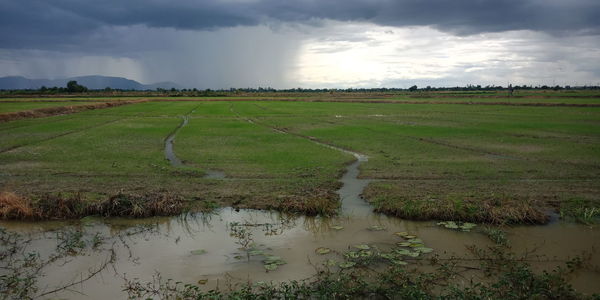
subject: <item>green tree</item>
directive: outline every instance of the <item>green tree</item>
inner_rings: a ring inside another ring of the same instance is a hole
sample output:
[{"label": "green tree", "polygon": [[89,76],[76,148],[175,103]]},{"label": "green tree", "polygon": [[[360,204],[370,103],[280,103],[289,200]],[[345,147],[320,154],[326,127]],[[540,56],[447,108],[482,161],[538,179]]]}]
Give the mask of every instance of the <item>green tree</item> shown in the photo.
[{"label": "green tree", "polygon": [[77,81],[72,80],[67,83],[67,92],[71,93],[80,92],[84,92],[88,90],[87,87],[83,86],[78,84]]}]

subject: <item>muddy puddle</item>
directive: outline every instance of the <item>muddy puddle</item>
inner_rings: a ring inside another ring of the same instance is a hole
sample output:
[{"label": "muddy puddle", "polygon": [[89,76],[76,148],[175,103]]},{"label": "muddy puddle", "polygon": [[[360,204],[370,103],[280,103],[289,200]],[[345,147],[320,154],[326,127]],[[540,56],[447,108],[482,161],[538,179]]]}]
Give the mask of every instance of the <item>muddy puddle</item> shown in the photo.
[{"label": "muddy puddle", "polygon": [[[342,201],[342,208],[338,217],[326,218],[283,215],[275,212],[224,208],[210,214],[189,214],[166,218],[132,219],[103,219],[85,218],[84,222],[0,222],[0,226],[35,237],[30,247],[47,256],[55,247],[54,232],[48,231],[62,228],[83,230],[85,236],[92,237],[97,234],[106,237],[103,243],[110,251],[94,251],[53,264],[45,269],[39,283],[40,293],[79,280],[103,265],[114,251],[114,263],[86,281],[49,296],[55,298],[82,299],[121,299],[127,296],[123,289],[126,280],[136,279],[149,283],[157,273],[163,278],[198,284],[207,290],[217,288],[226,290],[232,285],[250,282],[276,282],[311,278],[325,263],[337,269],[344,260],[341,254],[356,249],[357,245],[366,245],[372,249],[385,249],[405,240],[394,233],[405,232],[421,240],[425,247],[434,250],[422,256],[438,254],[442,259],[454,256],[468,257],[467,245],[476,245],[482,248],[493,244],[482,231],[482,226],[477,225],[468,232],[445,228],[432,221],[418,222],[375,214],[359,195],[370,180],[358,178],[360,164],[367,160],[366,156],[352,152],[357,161],[347,166],[347,171],[341,179],[343,186],[338,192]],[[534,268],[551,269],[572,257],[600,248],[600,230],[586,226],[560,222],[555,222],[545,226],[522,226],[503,228],[514,253],[525,253],[535,251],[534,255],[545,255],[543,262],[533,264]],[[600,273],[583,270],[574,274],[570,280],[577,290],[587,293],[600,292]],[[590,262],[594,265],[600,265],[600,255],[593,253]],[[328,254],[318,254],[317,249],[330,249]],[[264,261],[270,259],[277,262],[267,267]],[[408,269],[414,264],[406,259]]]},{"label": "muddy puddle", "polygon": [[[402,240],[393,233],[403,231],[415,235],[442,257],[467,255],[465,246],[474,244],[483,247],[491,244],[490,240],[475,228],[470,232],[455,231],[440,227],[433,222],[415,222],[362,212],[358,215],[346,215],[335,218],[296,217],[255,210],[236,210],[225,208],[211,215],[201,214],[140,220],[125,219],[87,220],[83,228],[89,237],[97,233],[112,237],[105,242],[112,245],[116,253],[116,263],[84,283],[71,287],[70,291],[52,296],[76,299],[126,298],[122,288],[126,279],[138,278],[149,282],[158,271],[163,278],[171,278],[190,283],[203,282],[206,289],[221,288],[226,289],[231,284],[247,282],[297,280],[308,278],[315,274],[317,267],[331,260],[342,262],[337,252],[343,253],[357,245],[365,244],[383,249]],[[537,249],[536,254],[545,255],[553,260],[539,265],[540,268],[552,268],[558,264],[555,260],[563,260],[600,246],[600,231],[579,225],[555,223],[547,226],[526,226],[509,228],[507,236],[515,252],[523,252]],[[77,280],[107,259],[108,253],[101,252],[70,258],[68,262],[55,264],[45,270],[39,286],[42,290]],[[600,292],[597,282],[600,278],[596,272],[579,272],[571,280],[577,289],[584,292]],[[66,224],[49,222],[32,223],[3,222],[2,227],[21,232],[39,232]],[[262,260],[271,255],[279,257],[285,264],[268,273]],[[51,242],[45,243],[43,238],[33,245],[42,253],[49,253],[55,245]],[[248,257],[247,253],[241,250],[243,242],[248,241],[256,253]],[[324,246],[333,252],[321,256],[314,251]],[[247,230],[246,235],[234,235],[232,228],[237,227]],[[121,233],[135,232],[139,228],[149,228],[139,233],[113,238]],[[596,255],[591,259],[594,265],[600,264],[600,258]]]}]

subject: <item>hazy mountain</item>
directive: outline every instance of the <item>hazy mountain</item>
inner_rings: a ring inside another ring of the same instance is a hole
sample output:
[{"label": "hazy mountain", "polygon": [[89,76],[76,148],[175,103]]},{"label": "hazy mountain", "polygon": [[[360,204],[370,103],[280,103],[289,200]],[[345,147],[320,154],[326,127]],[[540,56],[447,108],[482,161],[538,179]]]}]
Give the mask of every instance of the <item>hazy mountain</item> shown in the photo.
[{"label": "hazy mountain", "polygon": [[102,89],[109,87],[114,89],[135,90],[154,90],[157,88],[171,89],[172,88],[181,89],[182,87],[175,83],[171,82],[163,82],[145,85],[134,80],[126,79],[128,78],[91,75],[93,76],[83,76],[52,80],[48,79],[29,79],[24,77],[18,76],[0,77],[0,89],[38,89],[43,86],[50,87],[66,87],[67,82],[73,80],[77,81],[81,85],[85,86],[89,89]]}]

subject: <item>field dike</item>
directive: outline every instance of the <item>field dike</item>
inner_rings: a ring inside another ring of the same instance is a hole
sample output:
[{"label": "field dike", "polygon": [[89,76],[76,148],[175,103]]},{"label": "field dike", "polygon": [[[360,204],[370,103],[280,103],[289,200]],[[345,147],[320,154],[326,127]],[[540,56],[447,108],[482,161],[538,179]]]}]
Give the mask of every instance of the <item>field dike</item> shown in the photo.
[{"label": "field dike", "polygon": [[84,105],[54,107],[42,108],[24,111],[15,112],[0,114],[0,122],[6,122],[23,119],[32,118],[40,118],[58,115],[70,114],[89,110],[110,108],[124,105],[141,103],[149,101],[146,99],[141,100],[119,101],[101,103]]}]

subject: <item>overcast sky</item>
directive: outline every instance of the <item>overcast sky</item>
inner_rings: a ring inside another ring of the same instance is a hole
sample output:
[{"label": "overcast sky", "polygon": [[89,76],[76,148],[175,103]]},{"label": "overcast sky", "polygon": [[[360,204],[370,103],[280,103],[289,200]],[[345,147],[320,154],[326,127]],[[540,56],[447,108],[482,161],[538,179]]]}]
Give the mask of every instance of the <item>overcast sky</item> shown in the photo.
[{"label": "overcast sky", "polygon": [[32,78],[57,78],[85,75],[121,76],[147,83],[172,81],[187,87],[212,88],[271,86],[277,88],[302,87],[367,87],[448,86],[472,84],[530,84],[535,85],[600,84],[600,0],[101,0],[0,0],[0,77],[17,75]]}]

